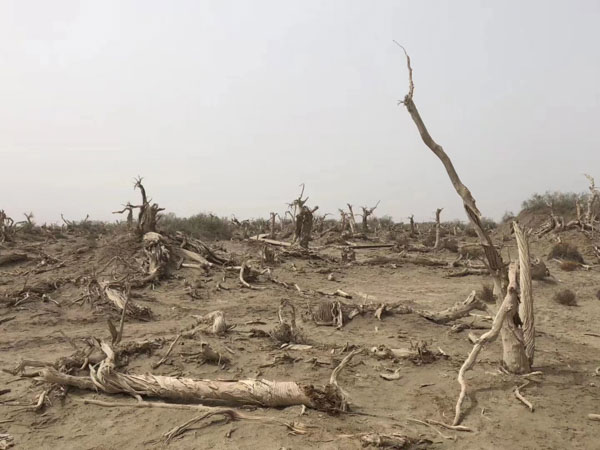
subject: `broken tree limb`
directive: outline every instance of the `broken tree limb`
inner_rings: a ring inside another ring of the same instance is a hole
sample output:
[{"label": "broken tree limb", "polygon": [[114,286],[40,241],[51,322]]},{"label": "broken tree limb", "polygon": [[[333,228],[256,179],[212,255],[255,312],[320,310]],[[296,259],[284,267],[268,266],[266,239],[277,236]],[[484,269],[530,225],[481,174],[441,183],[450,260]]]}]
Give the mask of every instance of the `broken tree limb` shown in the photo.
[{"label": "broken tree limb", "polygon": [[436,250],[439,250],[441,243],[440,237],[441,231],[441,227],[440,216],[443,209],[444,208],[438,208],[436,209],[435,218],[436,222],[435,223],[435,240],[434,247],[432,247]]},{"label": "broken tree limb", "polygon": [[[218,407],[212,407],[201,405],[177,404],[157,402],[108,402],[92,399],[83,399],[81,403],[105,407],[123,407],[142,408],[173,409],[199,411],[213,415],[221,414],[226,415],[229,420],[245,420],[282,425],[286,427],[294,434],[305,434],[306,432],[303,425],[298,423],[290,423],[267,417],[248,415],[238,411],[226,408]],[[165,435],[165,437],[171,437],[171,439],[182,432],[182,427],[180,426]],[[175,435],[174,430],[178,430],[180,432]],[[199,422],[196,419],[194,423]]]},{"label": "broken tree limb", "polygon": [[99,284],[106,299],[107,299],[115,306],[118,311],[122,311],[125,309],[127,315],[140,319],[148,319],[152,317],[152,310],[146,306],[142,306],[128,300],[128,295],[121,290],[113,288],[110,282],[100,282]]},{"label": "broken tree limb", "polygon": [[466,395],[467,385],[464,377],[466,372],[473,367],[481,350],[487,343],[492,342],[498,337],[503,324],[509,313],[515,309],[518,303],[516,277],[517,267],[516,263],[512,263],[509,269],[509,276],[510,282],[506,295],[493,321],[491,329],[480,337],[475,344],[469,355],[461,367],[458,374],[458,379],[461,389],[455,409],[455,416],[453,425],[459,425],[462,419],[461,410],[462,404]]}]

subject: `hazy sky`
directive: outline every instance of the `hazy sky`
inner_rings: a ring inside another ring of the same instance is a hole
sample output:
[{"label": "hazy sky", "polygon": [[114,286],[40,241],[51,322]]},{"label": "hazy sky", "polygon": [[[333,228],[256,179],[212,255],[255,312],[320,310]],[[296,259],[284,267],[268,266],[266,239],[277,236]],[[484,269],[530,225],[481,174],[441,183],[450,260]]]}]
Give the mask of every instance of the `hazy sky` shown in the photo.
[{"label": "hazy sky", "polygon": [[0,0],[0,207],[16,218],[32,209],[39,221],[60,220],[60,212],[69,218],[115,219],[110,213],[128,200],[138,202],[139,194],[132,189],[134,175],[143,175],[151,198],[179,216],[208,210],[220,215],[266,216],[296,196],[299,184],[305,181],[312,203],[331,213],[347,203],[370,205],[382,200],[378,212],[401,220],[413,212],[420,220],[431,219],[437,207],[445,207],[443,218],[465,218],[460,201],[440,163],[421,141],[407,111],[396,103],[408,91],[404,56],[391,40],[401,41],[412,55],[416,88],[415,101],[434,138],[445,148],[485,215],[499,218],[505,210],[518,210],[521,201],[537,190],[586,190],[585,171],[600,177],[600,1],[315,1],[311,0],[233,1],[52,1]]}]

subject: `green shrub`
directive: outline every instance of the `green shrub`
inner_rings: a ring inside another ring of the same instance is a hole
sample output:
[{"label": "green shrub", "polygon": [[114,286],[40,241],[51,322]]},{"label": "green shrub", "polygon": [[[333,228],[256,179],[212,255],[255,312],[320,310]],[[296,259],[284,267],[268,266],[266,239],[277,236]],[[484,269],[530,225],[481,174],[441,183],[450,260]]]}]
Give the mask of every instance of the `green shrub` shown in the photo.
[{"label": "green shrub", "polygon": [[201,213],[185,218],[179,218],[173,213],[169,213],[162,216],[159,222],[159,229],[172,233],[180,231],[194,237],[209,240],[222,240],[231,239],[233,232],[233,227],[228,219],[219,217],[212,214]]},{"label": "green shrub", "polygon": [[554,213],[560,215],[564,215],[575,214],[576,210],[576,203],[578,199],[582,204],[586,201],[587,195],[570,192],[566,193],[562,192],[547,192],[543,194],[534,193],[529,199],[522,202],[522,210],[533,212],[545,212],[549,211],[549,202],[553,205]]}]

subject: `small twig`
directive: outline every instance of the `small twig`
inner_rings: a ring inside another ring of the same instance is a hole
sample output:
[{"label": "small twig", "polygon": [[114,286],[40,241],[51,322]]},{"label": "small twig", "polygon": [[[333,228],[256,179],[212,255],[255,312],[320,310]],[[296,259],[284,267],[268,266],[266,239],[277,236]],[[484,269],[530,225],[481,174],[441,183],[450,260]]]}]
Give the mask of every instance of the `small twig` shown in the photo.
[{"label": "small twig", "polygon": [[514,391],[516,398],[529,408],[531,412],[534,412],[534,407],[531,402],[530,402],[520,393],[520,389],[523,388],[529,384],[529,380],[527,382],[521,385],[516,387]]},{"label": "small twig", "polygon": [[438,421],[430,419],[427,419],[426,422],[431,424],[440,426],[444,428],[456,431],[471,432],[475,431],[474,430],[468,427],[460,425],[451,425]]},{"label": "small twig", "polygon": [[182,335],[178,334],[167,350],[167,352],[163,358],[151,367],[154,369],[158,368],[161,365],[165,362],[171,353],[176,343],[178,342]]},{"label": "small twig", "polygon": [[124,304],[120,320],[119,329],[119,330],[115,339],[115,342],[113,342],[113,346],[119,344],[121,340],[123,335],[124,323],[126,313],[128,304],[130,299],[130,290],[131,288],[129,284],[127,286],[125,303]]},{"label": "small twig", "polygon": [[426,426],[432,429],[437,433],[443,438],[449,440],[456,440],[456,436],[448,436],[442,433],[442,432],[432,425],[426,422],[417,419],[411,418],[407,418],[407,420],[412,422],[421,424]]}]

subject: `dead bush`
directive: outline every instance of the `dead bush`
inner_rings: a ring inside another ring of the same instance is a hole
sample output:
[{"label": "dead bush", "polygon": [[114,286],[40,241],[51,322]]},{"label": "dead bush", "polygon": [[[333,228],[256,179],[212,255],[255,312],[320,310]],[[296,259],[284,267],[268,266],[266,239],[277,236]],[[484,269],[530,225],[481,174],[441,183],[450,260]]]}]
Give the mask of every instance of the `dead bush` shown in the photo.
[{"label": "dead bush", "polygon": [[483,284],[481,288],[477,293],[477,297],[487,303],[494,303],[496,302],[496,298],[493,292],[493,288],[491,285],[487,284]]},{"label": "dead bush", "polygon": [[576,294],[572,291],[568,289],[564,289],[554,294],[553,300],[558,303],[567,306],[577,306]]},{"label": "dead bush", "polygon": [[465,246],[462,246],[458,251],[460,255],[464,258],[471,259],[475,259],[483,257],[483,249],[478,245],[469,245]]},{"label": "dead bush", "polygon": [[442,247],[454,253],[458,253],[458,241],[455,239],[451,238],[447,238],[442,241]]},{"label": "dead bush", "polygon": [[472,226],[467,226],[465,230],[465,235],[469,237],[477,237],[477,234],[475,230]]},{"label": "dead bush", "polygon": [[564,271],[568,271],[568,272],[577,270],[579,266],[579,264],[575,262],[567,260],[560,262],[560,269]]},{"label": "dead bush", "polygon": [[584,260],[582,256],[574,245],[564,242],[566,243],[559,243],[553,246],[548,256],[549,259],[554,259],[554,258],[577,262],[578,263],[584,263]]},{"label": "dead bush", "polygon": [[550,272],[544,262],[536,259],[531,264],[531,276],[533,280],[543,280],[550,276]]}]

